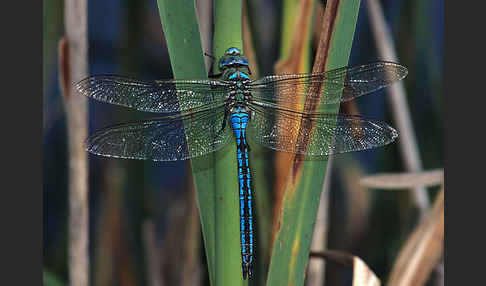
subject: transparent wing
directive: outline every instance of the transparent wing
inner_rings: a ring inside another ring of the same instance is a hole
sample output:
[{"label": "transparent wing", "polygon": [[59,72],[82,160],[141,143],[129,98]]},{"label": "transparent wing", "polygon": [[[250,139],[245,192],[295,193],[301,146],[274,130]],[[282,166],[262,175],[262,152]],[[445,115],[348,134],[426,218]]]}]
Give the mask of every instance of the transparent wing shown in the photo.
[{"label": "transparent wing", "polygon": [[163,117],[132,123],[121,124],[106,128],[96,132],[87,139],[86,146],[87,151],[99,155],[119,158],[151,160],[156,161],[170,161],[183,160],[204,155],[222,148],[233,137],[229,127],[220,132],[224,118],[224,107],[211,112],[201,112],[185,116]]},{"label": "transparent wing", "polygon": [[136,109],[141,111],[161,113],[169,113],[180,112],[184,114],[189,111],[194,112],[199,110],[213,108],[224,103],[226,92],[226,82],[206,79],[196,80],[165,80],[148,82],[121,76],[111,75],[98,75],[89,77],[77,83],[76,88],[83,94],[88,97],[104,102]]},{"label": "transparent wing", "polygon": [[311,156],[324,156],[332,154],[364,150],[386,145],[394,141],[398,136],[397,131],[383,122],[356,116],[337,114],[316,114],[306,115],[299,113],[252,105],[249,107],[252,111],[248,134],[251,138],[264,146],[275,150]]},{"label": "transparent wing", "polygon": [[345,67],[321,73],[307,74],[289,74],[268,76],[251,82],[250,87],[254,101],[262,105],[271,106],[285,106],[286,104],[303,105],[306,99],[307,88],[310,84],[324,82],[324,91],[322,95],[317,97],[311,94],[307,94],[307,100],[313,104],[318,104],[321,102],[325,104],[335,104],[341,102],[348,101],[360,96],[373,92],[404,78],[408,72],[406,68],[396,63],[390,62],[380,61],[364,65],[349,67]]}]

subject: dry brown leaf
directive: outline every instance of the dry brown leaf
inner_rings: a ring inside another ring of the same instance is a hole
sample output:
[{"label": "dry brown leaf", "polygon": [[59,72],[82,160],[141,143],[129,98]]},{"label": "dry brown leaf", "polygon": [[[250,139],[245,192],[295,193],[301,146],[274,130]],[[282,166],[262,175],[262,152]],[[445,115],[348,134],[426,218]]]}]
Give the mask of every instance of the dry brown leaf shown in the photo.
[{"label": "dry brown leaf", "polygon": [[400,251],[391,272],[388,285],[393,286],[424,285],[427,279],[439,260],[443,253],[444,231],[444,188],[443,186],[435,201],[433,208],[427,214],[418,227],[413,231]]},{"label": "dry brown leaf", "polygon": [[444,178],[444,169],[436,169],[438,170],[425,171],[421,172],[405,173],[400,173],[394,174],[388,173],[380,174],[369,176],[364,177],[360,179],[360,184],[365,187],[372,188],[389,189],[393,190],[398,189],[408,189],[420,187],[424,187],[443,184]]},{"label": "dry brown leaf", "polygon": [[353,286],[374,286],[381,285],[381,282],[371,269],[367,266],[365,262],[358,257],[344,252],[339,251],[327,250],[329,251],[311,253],[311,257],[319,257],[347,266],[353,267]]}]

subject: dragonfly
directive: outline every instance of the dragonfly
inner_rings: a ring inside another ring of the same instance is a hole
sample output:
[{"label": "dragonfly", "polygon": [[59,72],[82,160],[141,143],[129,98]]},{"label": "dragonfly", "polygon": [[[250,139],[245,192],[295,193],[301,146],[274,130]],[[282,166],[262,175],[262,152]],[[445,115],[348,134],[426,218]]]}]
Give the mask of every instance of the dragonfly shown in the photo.
[{"label": "dragonfly", "polygon": [[[363,65],[340,68],[320,73],[272,75],[251,81],[248,60],[238,48],[230,47],[217,62],[221,73],[216,77],[183,80],[176,79],[145,81],[117,75],[97,75],[89,77],[76,84],[76,88],[87,97],[103,102],[131,108],[140,111],[158,113],[162,116],[141,121],[114,125],[95,132],[86,139],[86,149],[91,153],[107,157],[163,161],[185,160],[206,155],[219,150],[231,142],[236,142],[236,163],[239,186],[240,234],[243,279],[251,279],[253,275],[255,235],[254,228],[252,187],[249,157],[250,147],[247,139],[270,149],[319,158],[333,154],[364,150],[386,145],[394,141],[398,135],[396,130],[384,122],[353,115],[325,113],[325,107],[334,104],[338,104],[378,90],[404,78],[408,72],[404,66],[393,62],[379,61]],[[313,84],[322,84],[325,88],[319,93],[309,93],[307,89]],[[310,112],[305,108],[306,104],[317,106]]]}]

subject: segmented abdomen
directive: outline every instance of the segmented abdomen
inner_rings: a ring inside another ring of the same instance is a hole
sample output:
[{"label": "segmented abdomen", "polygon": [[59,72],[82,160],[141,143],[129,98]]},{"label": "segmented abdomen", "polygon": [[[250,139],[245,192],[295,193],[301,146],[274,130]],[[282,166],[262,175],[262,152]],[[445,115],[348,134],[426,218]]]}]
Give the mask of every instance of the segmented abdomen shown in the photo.
[{"label": "segmented abdomen", "polygon": [[247,274],[250,278],[252,274],[253,250],[254,239],[253,230],[252,198],[251,183],[251,179],[248,156],[248,145],[246,139],[246,128],[249,117],[245,109],[238,109],[230,115],[232,129],[236,137],[237,149],[238,175],[239,183],[240,220],[241,249],[243,274],[245,279]]}]

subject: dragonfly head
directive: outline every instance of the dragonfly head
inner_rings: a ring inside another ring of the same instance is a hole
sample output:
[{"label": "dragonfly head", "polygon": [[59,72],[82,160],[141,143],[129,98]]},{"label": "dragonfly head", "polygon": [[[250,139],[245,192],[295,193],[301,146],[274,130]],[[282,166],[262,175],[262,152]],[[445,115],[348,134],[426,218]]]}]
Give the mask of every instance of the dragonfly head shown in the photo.
[{"label": "dragonfly head", "polygon": [[248,68],[248,61],[246,57],[242,54],[241,50],[235,47],[231,47],[226,50],[224,54],[221,58],[219,62],[219,68],[222,72],[230,68],[235,68],[244,67]]},{"label": "dragonfly head", "polygon": [[240,49],[239,49],[235,47],[231,47],[229,48],[225,51],[225,55],[231,55],[235,56],[240,55],[242,54]]}]

